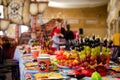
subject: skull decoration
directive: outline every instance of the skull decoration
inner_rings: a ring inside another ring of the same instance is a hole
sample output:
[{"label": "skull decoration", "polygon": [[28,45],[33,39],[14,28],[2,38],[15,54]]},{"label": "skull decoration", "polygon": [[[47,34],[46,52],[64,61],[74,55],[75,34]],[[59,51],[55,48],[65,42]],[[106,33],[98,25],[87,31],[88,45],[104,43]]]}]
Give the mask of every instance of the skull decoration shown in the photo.
[{"label": "skull decoration", "polygon": [[42,71],[46,70],[47,66],[47,64],[43,61],[42,60],[39,64],[39,67],[41,71]]},{"label": "skull decoration", "polygon": [[13,1],[9,4],[8,9],[8,16],[10,20],[17,19],[18,20],[22,20],[22,12],[21,8],[23,5],[23,3],[19,1]]}]

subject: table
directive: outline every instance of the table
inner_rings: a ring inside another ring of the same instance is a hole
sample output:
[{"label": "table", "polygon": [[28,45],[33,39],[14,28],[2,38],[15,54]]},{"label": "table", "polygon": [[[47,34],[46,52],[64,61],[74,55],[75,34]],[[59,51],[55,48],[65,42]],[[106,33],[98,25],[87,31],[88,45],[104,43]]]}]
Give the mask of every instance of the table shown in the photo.
[{"label": "table", "polygon": [[[23,56],[28,56],[26,55],[31,56],[33,55],[29,54],[31,55],[25,54],[23,54],[24,50],[20,50],[18,45],[16,49],[17,50],[15,50],[13,59],[17,60],[18,61],[19,61],[20,77],[20,80],[25,80],[26,75],[30,74],[32,76],[34,75],[32,74],[39,73],[39,71],[37,70],[27,70],[25,67],[24,63],[28,61],[32,61],[32,59],[30,60],[25,60],[24,61]],[[119,79],[115,78],[112,78],[114,77],[107,75],[109,76],[102,77],[102,80],[120,80],[120,77]],[[91,78],[89,77],[85,77],[81,79],[85,80],[91,80]],[[70,78],[72,79],[68,79],[71,80],[78,80],[74,78]],[[34,77],[31,79],[34,80],[35,80]]]}]

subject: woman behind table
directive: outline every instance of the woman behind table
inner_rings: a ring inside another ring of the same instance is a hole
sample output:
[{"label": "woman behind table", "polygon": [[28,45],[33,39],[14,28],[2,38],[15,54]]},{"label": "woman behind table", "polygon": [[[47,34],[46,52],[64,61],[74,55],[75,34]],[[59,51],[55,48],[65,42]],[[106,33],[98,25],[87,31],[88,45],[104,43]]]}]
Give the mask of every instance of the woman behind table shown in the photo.
[{"label": "woman behind table", "polygon": [[62,19],[56,19],[55,24],[55,26],[53,30],[52,31],[51,36],[52,38],[56,29],[59,29],[61,34],[61,37],[65,37],[65,30],[63,26],[62,28],[63,23]]},{"label": "woman behind table", "polygon": [[52,48],[56,50],[59,50],[60,49],[60,45],[63,44],[65,44],[65,42],[60,42],[60,38],[58,37],[63,36],[60,32],[59,28],[58,30],[57,28],[54,32],[54,34],[52,38]]}]

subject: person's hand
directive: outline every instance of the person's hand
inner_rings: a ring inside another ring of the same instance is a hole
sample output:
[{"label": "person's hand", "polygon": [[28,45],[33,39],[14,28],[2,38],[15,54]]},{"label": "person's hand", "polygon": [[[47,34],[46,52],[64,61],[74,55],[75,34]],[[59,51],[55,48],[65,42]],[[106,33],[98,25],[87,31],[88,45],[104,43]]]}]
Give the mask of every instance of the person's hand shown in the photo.
[{"label": "person's hand", "polygon": [[60,33],[59,36],[64,37],[64,35]]},{"label": "person's hand", "polygon": [[65,42],[60,42],[60,44],[65,44]]}]

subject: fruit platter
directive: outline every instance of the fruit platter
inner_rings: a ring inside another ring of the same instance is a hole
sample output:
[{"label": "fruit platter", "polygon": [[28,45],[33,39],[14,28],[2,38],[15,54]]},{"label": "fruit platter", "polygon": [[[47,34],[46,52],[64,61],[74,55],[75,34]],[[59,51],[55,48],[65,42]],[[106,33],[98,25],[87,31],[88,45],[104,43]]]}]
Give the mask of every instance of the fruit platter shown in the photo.
[{"label": "fruit platter", "polygon": [[75,53],[70,54],[72,53],[68,51],[57,51],[56,58],[55,62],[58,67],[61,68],[73,68],[73,66],[77,66],[78,62],[79,63],[77,59],[75,58],[79,55]]},{"label": "fruit platter", "polygon": [[84,77],[86,76],[79,71],[72,69],[59,69],[59,72],[64,75],[65,75],[79,79],[83,78]]},{"label": "fruit platter", "polygon": [[110,48],[105,46],[100,47],[99,39],[97,39],[93,41],[90,42],[89,39],[84,40],[86,41],[86,45],[84,45],[84,46],[80,44],[81,45],[77,45],[76,47],[73,48],[73,46],[70,51],[62,50],[57,51],[55,52],[56,56],[56,59],[54,61],[58,68],[63,68],[74,69],[82,74],[84,74],[86,76],[91,77],[92,75],[92,73],[97,72],[96,75],[97,73],[101,75],[99,76],[105,76],[107,75],[109,60],[110,62]]}]

